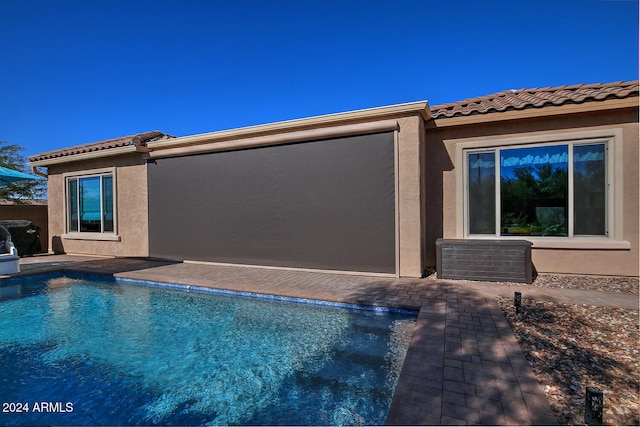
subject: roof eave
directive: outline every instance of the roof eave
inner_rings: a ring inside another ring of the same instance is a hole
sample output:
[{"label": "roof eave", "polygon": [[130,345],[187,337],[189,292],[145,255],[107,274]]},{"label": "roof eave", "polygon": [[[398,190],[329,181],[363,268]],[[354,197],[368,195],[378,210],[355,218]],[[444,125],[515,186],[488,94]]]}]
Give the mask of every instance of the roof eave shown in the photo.
[{"label": "roof eave", "polygon": [[476,114],[456,117],[434,118],[433,121],[437,128],[469,125],[483,123],[551,116],[600,111],[638,107],[640,100],[639,96],[595,102],[586,102],[578,104],[567,104],[559,106],[532,107],[520,110],[515,110],[500,112],[494,112],[482,114]]},{"label": "roof eave", "polygon": [[105,149],[82,153],[55,157],[28,162],[27,166],[33,167],[46,166],[57,164],[67,163],[92,159],[107,157],[138,152],[141,153],[145,153],[150,150],[146,147],[134,145],[127,145],[125,146]]}]

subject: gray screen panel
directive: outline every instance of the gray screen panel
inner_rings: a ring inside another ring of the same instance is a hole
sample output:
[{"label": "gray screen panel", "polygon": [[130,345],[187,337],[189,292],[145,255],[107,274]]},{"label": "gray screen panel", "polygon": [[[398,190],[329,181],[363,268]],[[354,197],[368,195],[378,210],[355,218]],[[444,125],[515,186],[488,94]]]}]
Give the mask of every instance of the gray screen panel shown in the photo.
[{"label": "gray screen panel", "polygon": [[153,160],[148,166],[150,255],[154,257],[275,266],[395,273],[395,193],[393,132],[326,140]]}]

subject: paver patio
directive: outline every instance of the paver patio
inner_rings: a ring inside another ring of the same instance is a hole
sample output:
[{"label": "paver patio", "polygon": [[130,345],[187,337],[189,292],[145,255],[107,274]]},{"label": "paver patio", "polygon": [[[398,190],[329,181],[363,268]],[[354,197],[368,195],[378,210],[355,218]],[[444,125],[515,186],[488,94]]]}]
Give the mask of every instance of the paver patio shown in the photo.
[{"label": "paver patio", "polygon": [[[141,259],[100,259],[64,257],[24,259],[22,275],[63,269],[113,275],[117,277],[301,298],[419,310],[416,326],[386,422],[391,425],[454,425],[464,424],[517,425],[550,425],[557,424],[544,394],[495,299],[498,294],[513,294],[513,289],[485,284],[418,279],[399,279],[364,276],[187,263],[166,263]],[[575,299],[576,295],[523,286],[515,289],[530,293],[541,293],[552,299]],[[583,298],[595,298],[584,293]]]}]

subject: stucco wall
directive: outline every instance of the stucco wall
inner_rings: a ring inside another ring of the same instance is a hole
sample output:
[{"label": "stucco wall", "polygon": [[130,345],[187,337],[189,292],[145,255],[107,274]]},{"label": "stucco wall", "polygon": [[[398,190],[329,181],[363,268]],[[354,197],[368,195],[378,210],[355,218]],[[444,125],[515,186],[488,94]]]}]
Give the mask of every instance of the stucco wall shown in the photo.
[{"label": "stucco wall", "polygon": [[[142,158],[141,154],[125,155],[65,164],[49,166],[48,192],[49,196],[49,251],[59,253],[82,254],[113,256],[148,256],[148,221],[146,165]],[[64,198],[65,191],[64,174],[115,167],[116,183],[117,233],[119,240],[83,240],[65,237],[65,211]]]},{"label": "stucco wall", "polygon": [[620,220],[615,225],[622,223],[617,241],[628,242],[627,248],[613,248],[602,250],[591,248],[541,248],[534,245],[532,254],[534,265],[538,272],[568,273],[637,276],[639,271],[638,260],[640,256],[639,248],[638,157],[638,108],[630,109],[508,121],[439,128],[431,122],[426,132],[427,144],[427,173],[425,185],[428,193],[427,202],[432,209],[428,216],[426,236],[427,244],[427,264],[435,266],[435,241],[438,237],[451,238],[463,238],[462,224],[464,212],[461,177],[456,153],[459,144],[478,141],[507,140],[514,138],[576,134],[587,131],[600,131],[604,133],[616,133],[622,136],[621,158],[622,170],[617,172],[622,179],[615,180],[614,186],[622,186],[615,214]]},{"label": "stucco wall", "polygon": [[426,259],[424,250],[425,242],[425,226],[424,222],[426,208],[424,190],[421,185],[424,179],[425,170],[424,121],[420,116],[413,116],[399,119],[397,172],[398,176],[398,195],[399,237],[399,273],[401,277],[420,277],[424,272]]}]

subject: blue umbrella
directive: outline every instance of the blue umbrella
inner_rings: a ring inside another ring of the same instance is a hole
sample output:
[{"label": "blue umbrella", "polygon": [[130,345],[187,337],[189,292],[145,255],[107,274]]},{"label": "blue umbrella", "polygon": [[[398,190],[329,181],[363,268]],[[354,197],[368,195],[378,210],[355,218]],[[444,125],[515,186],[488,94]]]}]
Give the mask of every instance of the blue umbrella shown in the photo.
[{"label": "blue umbrella", "polygon": [[32,175],[4,167],[0,166],[0,186],[15,182],[29,180],[35,180],[40,179],[36,176]]}]

